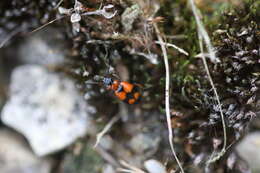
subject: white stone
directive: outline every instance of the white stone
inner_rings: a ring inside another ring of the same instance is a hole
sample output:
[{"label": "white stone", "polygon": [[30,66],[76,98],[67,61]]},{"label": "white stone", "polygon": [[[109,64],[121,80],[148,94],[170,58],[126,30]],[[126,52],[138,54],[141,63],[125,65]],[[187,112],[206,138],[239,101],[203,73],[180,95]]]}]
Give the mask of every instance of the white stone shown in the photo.
[{"label": "white stone", "polygon": [[87,113],[87,107],[83,98],[79,94],[72,81],[66,78],[53,73],[48,72],[47,70],[40,66],[34,65],[25,65],[15,69],[12,75],[11,80],[10,98],[7,102],[2,111],[1,116],[3,123],[15,129],[24,135],[28,140],[34,152],[39,156],[43,156],[62,149],[74,142],[77,138],[85,135],[90,122]]},{"label": "white stone", "polygon": [[50,159],[44,158],[40,158],[36,157],[28,147],[25,142],[23,138],[15,133],[5,129],[0,129],[0,172],[3,173],[50,173],[52,165],[52,161]]},{"label": "white stone", "polygon": [[150,159],[152,160],[148,160],[144,162],[144,166],[146,170],[150,173],[166,173],[166,169],[164,165],[163,167],[163,164],[160,162],[156,160]]},{"label": "white stone", "polygon": [[149,173],[166,173],[166,169],[164,165],[158,161],[156,160],[150,159],[152,160],[149,160],[145,161],[144,166]]}]

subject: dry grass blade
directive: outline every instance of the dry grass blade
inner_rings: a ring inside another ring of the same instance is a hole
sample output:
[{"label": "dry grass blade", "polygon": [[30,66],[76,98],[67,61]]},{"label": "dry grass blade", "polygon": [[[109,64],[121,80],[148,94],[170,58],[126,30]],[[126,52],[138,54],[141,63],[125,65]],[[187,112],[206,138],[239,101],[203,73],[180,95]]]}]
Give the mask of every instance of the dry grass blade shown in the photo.
[{"label": "dry grass blade", "polygon": [[[181,48],[173,44],[169,43],[163,43],[165,46],[170,47],[171,47],[177,50],[181,53],[187,56],[189,55],[188,52]],[[160,42],[159,41],[155,41],[156,44],[160,44]]]},{"label": "dry grass blade", "polygon": [[21,28],[19,28],[13,31],[8,35],[7,36],[0,44],[0,50],[3,46],[4,47],[5,44],[10,40],[17,34],[21,31]]},{"label": "dry grass blade", "polygon": [[120,164],[126,168],[118,168],[117,170],[118,172],[133,173],[147,173],[142,170],[132,165],[131,165],[125,161],[121,160],[120,159]]},{"label": "dry grass blade", "polygon": [[120,118],[120,116],[118,115],[116,116],[115,116],[109,121],[101,132],[97,134],[97,137],[96,142],[94,146],[95,149],[96,147],[100,142],[100,141],[105,134],[106,134],[109,129],[111,129],[111,128],[115,122],[117,122]]},{"label": "dry grass blade", "polygon": [[210,73],[205,56],[204,50],[203,47],[203,40],[206,45],[209,56],[212,62],[220,62],[219,59],[216,58],[215,53],[212,46],[208,35],[202,23],[198,14],[197,9],[193,0],[189,0],[192,10],[194,16],[197,24],[198,33],[200,49],[201,50],[201,54],[204,66],[212,88],[217,101],[218,106],[220,111],[223,129],[223,134],[224,138],[222,150],[218,153],[216,155],[214,151],[212,155],[213,157],[209,159],[206,166],[209,166],[209,164],[213,163],[218,160],[224,155],[226,151],[227,139],[226,126],[224,118],[224,116],[221,103],[215,86],[211,76]]},{"label": "dry grass blade", "polygon": [[99,153],[99,154],[102,158],[115,167],[119,167],[120,165],[118,162],[111,154],[101,147],[98,147],[94,149]]},{"label": "dry grass blade", "polygon": [[167,122],[169,136],[168,137],[171,149],[171,150],[176,161],[180,168],[182,173],[184,173],[184,171],[180,162],[176,154],[175,150],[173,146],[173,135],[171,122],[170,109],[169,97],[170,81],[170,75],[168,59],[166,48],[162,38],[160,35],[159,28],[158,30],[157,24],[154,24],[154,26],[157,36],[159,42],[163,53],[164,63],[165,63],[166,77],[165,95],[165,107]]},{"label": "dry grass blade", "polygon": [[143,172],[131,170],[122,168],[118,168],[117,170],[118,172],[127,173],[145,173],[147,172]]},{"label": "dry grass blade", "polygon": [[37,28],[30,32],[28,33],[31,34],[40,30],[53,23],[64,18],[65,17],[67,16],[62,16],[60,17],[50,21],[43,25]]},{"label": "dry grass blade", "polygon": [[56,9],[62,4],[63,0],[60,0],[54,8],[55,9]]}]

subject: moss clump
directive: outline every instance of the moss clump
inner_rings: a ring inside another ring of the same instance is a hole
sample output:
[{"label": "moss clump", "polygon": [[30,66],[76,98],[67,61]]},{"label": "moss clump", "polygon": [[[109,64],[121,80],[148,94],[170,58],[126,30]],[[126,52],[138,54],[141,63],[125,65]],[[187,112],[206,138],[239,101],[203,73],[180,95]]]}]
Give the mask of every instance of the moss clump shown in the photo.
[{"label": "moss clump", "polygon": [[[82,144],[77,143],[79,144],[78,147],[80,146],[82,147],[79,153],[76,154],[76,155],[72,153],[68,153],[65,155],[65,159],[63,162],[62,167],[62,171],[65,173],[87,173],[85,172],[97,173],[101,172],[103,164],[104,164],[103,160],[97,152],[92,149],[92,146],[86,144],[80,143]],[[75,145],[76,147],[78,146],[76,145]]]},{"label": "moss clump", "polygon": [[[210,25],[214,28],[212,37],[213,43],[216,48],[216,54],[221,62],[215,65],[209,61],[208,62],[212,77],[218,92],[221,101],[228,133],[228,144],[235,143],[246,131],[251,120],[259,114],[260,101],[259,103],[260,94],[259,90],[260,84],[260,77],[259,73],[260,69],[260,43],[259,22],[260,14],[253,9],[259,9],[259,3],[255,1],[250,1],[239,7],[233,8],[223,14],[219,20],[220,24]],[[190,147],[186,152],[194,162],[199,160],[203,162],[207,160],[213,148],[216,150],[221,149],[223,142],[223,133],[221,121],[220,111],[210,85],[201,60],[198,60],[193,63],[194,71],[193,80],[189,80],[188,85],[184,85],[184,94],[186,102],[198,109],[198,111],[193,111],[187,106],[179,109],[185,115],[172,120],[180,124],[181,130],[177,133],[181,139],[185,137],[187,140],[181,141]],[[228,157],[223,157],[218,166],[224,167],[225,162]],[[236,172],[243,172],[241,169]],[[217,165],[212,171],[217,169]]]},{"label": "moss clump", "polygon": [[[260,60],[259,62],[260,51],[259,47],[260,41],[259,22],[260,14],[259,12],[255,13],[253,9],[256,8],[260,9],[259,3],[255,2],[256,3],[245,4],[242,8],[226,13],[222,19],[218,30],[215,31],[214,40],[218,57],[220,58],[221,62],[214,67],[212,74],[218,85],[219,91],[222,96],[223,107],[225,108],[225,115],[228,126],[233,128],[238,138],[240,133],[243,132],[247,126],[249,121],[253,119],[260,111],[259,107],[260,105],[259,99],[260,93],[258,88],[260,87]],[[213,123],[214,122],[218,121],[218,118],[212,118]],[[256,7],[257,3],[259,7]]]}]

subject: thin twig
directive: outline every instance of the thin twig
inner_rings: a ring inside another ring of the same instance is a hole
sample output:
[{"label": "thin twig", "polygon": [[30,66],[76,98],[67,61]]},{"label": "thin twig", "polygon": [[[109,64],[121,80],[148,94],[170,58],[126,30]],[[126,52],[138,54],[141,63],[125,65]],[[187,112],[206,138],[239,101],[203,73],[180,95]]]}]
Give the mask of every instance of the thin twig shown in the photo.
[{"label": "thin twig", "polygon": [[120,115],[116,115],[118,116],[115,116],[109,121],[101,132],[97,134],[96,139],[97,137],[96,142],[94,146],[95,149],[96,147],[100,142],[100,141],[102,138],[113,125],[113,124],[119,120],[121,116]]},{"label": "thin twig", "polygon": [[211,76],[209,71],[205,56],[204,57],[203,51],[204,53],[203,46],[201,35],[199,35],[199,41],[200,49],[203,55],[202,56],[203,64],[205,69],[210,82],[212,88],[217,101],[217,103],[219,107],[222,121],[223,131],[224,139],[222,151],[218,153],[216,155],[214,151],[211,155],[215,157],[211,157],[207,162],[207,168],[209,164],[214,162],[220,159],[220,157],[222,157],[226,151],[226,133],[226,129],[224,117],[222,108],[218,94],[214,84]]},{"label": "thin twig", "polygon": [[60,0],[54,8],[55,9],[56,9],[60,6],[63,1],[64,0]]},{"label": "thin twig", "polygon": [[162,38],[160,35],[160,32],[158,28],[156,22],[154,25],[155,30],[157,34],[157,37],[161,47],[163,54],[165,66],[166,74],[165,99],[165,107],[167,122],[169,136],[168,137],[171,149],[172,152],[175,159],[180,168],[182,173],[184,173],[183,167],[182,166],[176,154],[175,150],[173,146],[173,135],[171,122],[170,107],[169,98],[170,80],[170,75],[168,59],[166,48]]},{"label": "thin twig", "polygon": [[[163,42],[163,43],[165,46],[174,48],[180,52],[181,53],[187,56],[189,55],[188,52],[181,48],[173,44],[169,43],[167,43]],[[159,41],[155,41],[156,44],[160,44],[160,42]]]},{"label": "thin twig", "polygon": [[100,154],[102,158],[115,167],[119,167],[120,165],[116,159],[108,152],[103,148],[102,147],[98,147],[94,149]]},{"label": "thin twig", "polygon": [[118,167],[117,172],[128,173],[147,173],[145,172],[135,171],[133,170],[121,168],[119,168]]},{"label": "thin twig", "polygon": [[[121,160],[120,159],[120,163],[122,166],[126,167],[124,168],[119,168],[116,170],[120,172],[133,173],[147,173],[142,170],[132,165],[131,165],[125,161]],[[126,168],[128,168],[126,169],[125,168]]]},{"label": "thin twig", "polygon": [[118,167],[117,172],[128,173],[133,173],[133,171],[128,169],[120,168],[119,169]]},{"label": "thin twig", "polygon": [[28,33],[31,34],[38,31],[51,24],[55,22],[64,18],[65,17],[67,17],[67,15],[63,16],[62,16],[52,20],[48,22],[37,28],[30,32]]},{"label": "thin twig", "polygon": [[218,106],[220,111],[223,129],[223,146],[221,151],[215,155],[215,151],[214,153],[213,151],[212,157],[214,154],[215,156],[209,160],[207,162],[206,168],[207,166],[208,168],[209,164],[213,163],[221,158],[225,153],[226,152],[227,138],[226,126],[223,112],[222,107],[218,93],[211,76],[210,73],[205,56],[204,50],[203,47],[203,40],[206,45],[207,51],[209,52],[209,56],[212,62],[220,62],[219,59],[216,58],[215,53],[208,35],[201,21],[197,12],[197,9],[195,5],[193,0],[189,0],[189,1],[191,5],[192,11],[196,21],[198,29],[199,44],[201,52],[201,55],[205,69],[215,96],[217,101]]}]

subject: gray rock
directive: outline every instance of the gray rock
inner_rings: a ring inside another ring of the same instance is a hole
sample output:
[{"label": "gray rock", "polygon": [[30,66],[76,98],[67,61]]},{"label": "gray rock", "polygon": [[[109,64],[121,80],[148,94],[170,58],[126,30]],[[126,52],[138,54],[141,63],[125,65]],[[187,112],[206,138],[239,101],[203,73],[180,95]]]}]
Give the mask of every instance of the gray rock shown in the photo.
[{"label": "gray rock", "polygon": [[0,172],[3,173],[50,173],[52,165],[52,161],[50,159],[46,158],[39,158],[35,156],[26,144],[23,138],[13,132],[9,131],[5,129],[0,129]]},{"label": "gray rock", "polygon": [[164,165],[158,161],[156,160],[150,159],[152,160],[149,160],[145,161],[144,166],[149,173],[166,173],[166,169]]},{"label": "gray rock", "polygon": [[85,135],[90,122],[87,112],[87,107],[84,100],[79,94],[72,81],[53,73],[48,72],[46,69],[36,65],[25,65],[15,69],[12,75],[11,80],[10,98],[7,102],[2,111],[1,116],[3,123],[15,129],[24,135],[28,140],[34,152],[39,156],[43,156],[54,152],[60,150],[74,142],[77,138]]},{"label": "gray rock", "polygon": [[246,136],[238,145],[236,149],[240,156],[248,162],[249,166],[252,170],[252,172],[257,173],[259,173],[260,171],[260,134],[259,132],[255,132]]},{"label": "gray rock", "polygon": [[139,133],[130,140],[130,145],[133,150],[137,153],[147,155],[152,155],[147,153],[154,153],[154,150],[158,148],[157,147],[160,141],[160,138],[147,133]]},{"label": "gray rock", "polygon": [[66,50],[65,41],[63,38],[62,33],[61,34],[58,30],[48,27],[42,30],[38,32],[37,32],[29,37],[21,45],[18,50],[20,60],[24,63],[30,64],[51,65],[55,65],[60,64],[64,62],[64,55],[66,54]]}]

